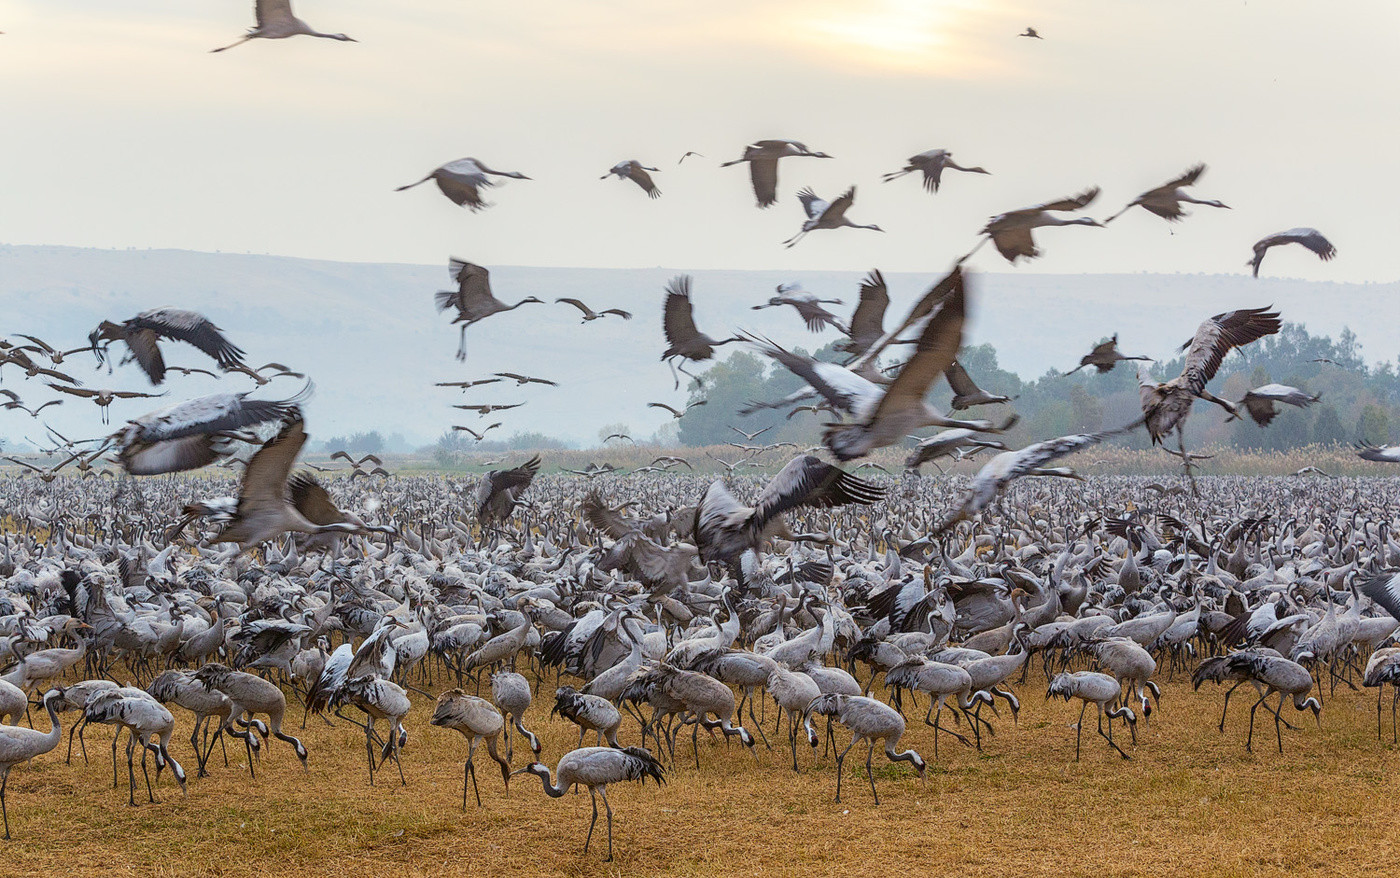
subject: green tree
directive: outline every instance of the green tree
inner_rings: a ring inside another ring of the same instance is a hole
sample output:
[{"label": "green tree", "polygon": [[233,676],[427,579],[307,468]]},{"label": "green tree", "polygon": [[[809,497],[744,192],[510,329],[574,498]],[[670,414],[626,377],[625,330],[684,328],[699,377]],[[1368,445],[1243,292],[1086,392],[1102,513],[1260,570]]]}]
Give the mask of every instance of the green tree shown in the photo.
[{"label": "green tree", "polygon": [[1071,386],[1070,395],[1070,403],[1073,419],[1071,429],[1082,432],[1091,432],[1103,429],[1104,413],[1104,407],[1101,401],[1093,396],[1081,385],[1076,385]]},{"label": "green tree", "polygon": [[1358,440],[1367,443],[1381,445],[1389,444],[1390,436],[1389,418],[1384,409],[1374,404],[1367,404],[1362,411],[1356,430]]},{"label": "green tree", "polygon": [[353,455],[378,454],[384,450],[384,438],[377,430],[368,432],[358,432],[349,437],[344,447]]},{"label": "green tree", "polygon": [[1312,426],[1311,437],[1311,442],[1324,446],[1332,446],[1347,442],[1346,430],[1335,408],[1327,403],[1319,406]]}]

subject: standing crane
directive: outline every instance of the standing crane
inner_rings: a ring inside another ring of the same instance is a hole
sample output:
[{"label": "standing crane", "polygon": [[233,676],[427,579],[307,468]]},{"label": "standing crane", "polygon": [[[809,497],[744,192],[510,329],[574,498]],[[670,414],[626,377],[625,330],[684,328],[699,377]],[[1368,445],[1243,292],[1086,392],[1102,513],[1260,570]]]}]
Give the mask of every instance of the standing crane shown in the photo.
[{"label": "standing crane", "polygon": [[6,839],[11,839],[5,795],[10,771],[17,764],[29,761],[54,749],[61,740],[62,734],[56,704],[63,696],[60,690],[52,689],[45,694],[43,702],[51,723],[51,729],[44,734],[29,728],[12,725],[0,726],[0,813],[3,817]]},{"label": "standing crane", "polygon": [[462,323],[457,358],[460,362],[466,360],[465,333],[468,327],[495,314],[510,311],[530,303],[545,304],[544,300],[529,295],[512,305],[507,305],[493,295],[490,285],[490,273],[485,267],[454,258],[449,262],[449,274],[458,284],[458,290],[439,291],[434,296],[439,313],[454,307],[458,312],[452,323]]},{"label": "standing crane", "polygon": [[839,802],[844,760],[849,750],[862,739],[868,742],[866,769],[876,806],[879,801],[874,782],[872,761],[875,742],[883,739],[885,755],[892,762],[909,762],[918,773],[922,782],[926,783],[926,763],[914,749],[898,751],[897,746],[905,730],[905,721],[896,710],[875,699],[858,695],[826,694],[813,700],[807,711],[833,717],[853,733],[852,741],[837,757],[837,787],[835,801]]},{"label": "standing crane", "polygon": [[[1076,762],[1080,760],[1083,718],[1089,704],[1094,703],[1098,711],[1098,732],[1124,760],[1131,759],[1112,739],[1112,719],[1125,718],[1133,734],[1134,744],[1136,717],[1134,712],[1126,706],[1115,707],[1122,695],[1120,683],[1113,677],[1102,673],[1087,671],[1061,673],[1052,679],[1047,690],[1046,700],[1058,696],[1067,701],[1078,697],[1083,703],[1077,725],[1076,742]],[[1104,733],[1103,720],[1106,715],[1110,720],[1108,734]]]},{"label": "standing crane", "polygon": [[478,745],[485,739],[489,756],[500,764],[507,793],[511,774],[509,761],[497,752],[497,741],[504,728],[504,721],[500,712],[489,701],[467,694],[459,688],[444,692],[438,699],[430,725],[456,730],[469,741],[469,752],[464,767],[462,809],[466,808],[466,791],[469,778],[480,808],[481,803],[474,765],[474,754]]},{"label": "standing crane", "polygon": [[641,781],[644,785],[647,778],[655,779],[658,785],[665,782],[663,766],[644,748],[587,747],[574,750],[560,758],[552,779],[549,767],[537,761],[517,770],[512,774],[531,773],[542,779],[544,793],[553,798],[561,798],[573,784],[582,784],[588,787],[593,805],[592,817],[584,849],[587,853],[597,818],[596,795],[601,794],[605,805],[608,825],[608,861],[612,861],[612,810],[606,794],[607,784],[628,781]]}]

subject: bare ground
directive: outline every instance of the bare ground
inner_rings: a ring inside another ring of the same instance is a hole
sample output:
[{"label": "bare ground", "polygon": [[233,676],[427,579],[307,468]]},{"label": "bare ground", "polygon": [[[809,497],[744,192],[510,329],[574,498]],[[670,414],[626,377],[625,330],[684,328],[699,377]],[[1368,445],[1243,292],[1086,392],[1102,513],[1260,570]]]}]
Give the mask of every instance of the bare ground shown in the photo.
[{"label": "bare ground", "polygon": [[[515,777],[506,796],[497,767],[478,749],[478,775],[484,807],[461,807],[464,739],[427,724],[432,705],[416,700],[404,762],[406,789],[390,765],[368,786],[362,732],[341,721],[332,729],[313,717],[302,735],[312,757],[304,775],[289,745],[272,740],[250,781],[242,744],[228,747],[228,769],[216,747],[209,778],[196,780],[188,741],[189,717],[179,710],[173,753],[192,774],[187,799],[163,775],[155,804],[128,807],[125,770],[112,790],[108,729],[88,728],[90,764],[64,764],[62,747],[11,774],[7,799],[14,840],[0,846],[4,875],[373,875],[762,876],[927,875],[1377,875],[1392,871],[1400,850],[1396,773],[1400,750],[1390,744],[1388,692],[1385,744],[1377,743],[1374,694],[1338,690],[1323,712],[1320,731],[1309,714],[1284,709],[1301,731],[1284,733],[1284,756],[1278,756],[1271,717],[1260,709],[1254,754],[1244,750],[1249,696],[1237,691],[1225,735],[1216,731],[1222,693],[1209,687],[1196,694],[1180,681],[1164,686],[1162,707],[1122,762],[1086,721],[1083,761],[1074,763],[1076,703],[1044,702],[1035,679],[1023,687],[1020,725],[1005,717],[981,754],[943,736],[933,765],[933,732],[914,710],[906,740],[931,762],[926,786],[905,763],[894,767],[877,751],[874,766],[882,803],[875,807],[864,771],[864,744],[851,751],[841,803],[834,803],[835,761],[800,748],[801,774],[792,772],[784,734],[774,738],[770,703],[766,729],[775,751],[759,746],[759,763],[737,746],[702,741],[697,772],[687,734],[666,787],[621,784],[610,791],[615,811],[615,861],[607,864],[603,816],[588,855],[581,852],[591,810],[587,793],[548,800],[534,776]],[[572,725],[545,719],[551,699],[538,695],[532,715],[550,765],[576,741]],[[636,727],[628,721],[623,742],[636,742]]]}]

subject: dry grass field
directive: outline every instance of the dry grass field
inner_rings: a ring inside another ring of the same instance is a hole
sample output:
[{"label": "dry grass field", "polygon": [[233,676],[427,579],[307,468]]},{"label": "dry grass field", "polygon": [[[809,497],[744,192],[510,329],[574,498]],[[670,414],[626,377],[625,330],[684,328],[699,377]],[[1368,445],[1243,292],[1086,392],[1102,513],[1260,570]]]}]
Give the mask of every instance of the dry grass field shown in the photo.
[{"label": "dry grass field", "polygon": [[[478,774],[484,807],[461,810],[463,739],[428,724],[432,705],[418,700],[410,717],[404,789],[392,767],[367,784],[362,732],[341,721],[333,729],[312,717],[302,738],[311,751],[309,775],[302,772],[289,745],[273,740],[250,781],[241,742],[225,768],[216,747],[209,779],[191,779],[187,799],[163,775],[155,804],[128,807],[125,769],[113,791],[106,728],[88,728],[90,764],[64,765],[62,749],[14,769],[8,791],[13,840],[0,847],[0,875],[45,875],[509,876],[918,875],[1121,875],[1126,876],[1381,875],[1400,859],[1400,821],[1396,820],[1398,748],[1376,742],[1374,695],[1340,691],[1326,703],[1319,732],[1308,713],[1285,712],[1302,730],[1285,733],[1283,757],[1275,749],[1272,724],[1262,710],[1255,754],[1243,748],[1250,698],[1234,698],[1225,736],[1215,729],[1222,693],[1209,685],[1196,694],[1181,680],[1164,686],[1162,706],[1125,763],[1087,725],[1082,763],[1074,763],[1074,723],[1079,703],[1044,702],[1042,683],[1018,687],[1024,703],[1019,727],[1006,718],[981,755],[942,736],[939,762],[933,764],[933,731],[915,718],[906,740],[931,762],[926,786],[906,765],[892,766],[877,752],[875,766],[882,804],[874,806],[864,776],[863,745],[852,752],[841,804],[833,802],[835,760],[800,751],[801,774],[792,773],[784,748],[760,749],[758,764],[737,746],[701,741],[701,770],[695,770],[688,738],[666,786],[614,786],[616,861],[607,864],[603,817],[589,854],[581,853],[590,813],[587,793],[548,800],[535,777],[519,775],[505,795],[497,767],[479,750]],[[545,719],[551,698],[539,696],[531,713],[550,765],[573,743],[572,725]],[[171,751],[194,774],[194,760],[179,731]],[[188,715],[176,711],[180,730],[188,735]],[[623,741],[637,740],[630,720]]]}]

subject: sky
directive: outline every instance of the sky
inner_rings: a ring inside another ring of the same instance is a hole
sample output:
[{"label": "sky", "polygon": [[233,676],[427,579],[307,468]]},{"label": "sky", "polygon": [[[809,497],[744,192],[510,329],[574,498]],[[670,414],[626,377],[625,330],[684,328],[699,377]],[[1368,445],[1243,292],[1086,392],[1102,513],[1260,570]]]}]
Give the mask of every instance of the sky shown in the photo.
[{"label": "sky", "polygon": [[[1325,264],[1299,248],[1271,255],[1265,271],[1305,279],[1362,282],[1400,279],[1397,229],[1400,54],[1392,50],[1400,9],[1392,0],[1346,2],[1070,0],[1048,3],[887,0],[713,0],[704,4],[555,0],[486,4],[444,0],[299,0],[295,11],[315,27],[359,40],[257,40],[214,55],[252,23],[252,4],[238,0],[0,0],[0,87],[7,121],[0,143],[0,243],[264,253],[349,261],[442,264],[450,254],[488,265],[623,268],[936,271],[970,248],[987,216],[1102,185],[1104,193],[1088,213],[1101,217],[1200,160],[1210,165],[1195,193],[1231,204],[1231,211],[1201,207],[1175,227],[1138,209],[1104,229],[1050,229],[1039,235],[1044,256],[1021,271],[1242,273],[1255,239],[1292,226],[1317,226],[1338,246],[1339,258]],[[467,155],[531,176],[490,191],[495,206],[474,215],[428,187],[394,192],[442,163]],[[718,168],[754,139],[795,138],[836,158],[784,160],[777,206],[758,211],[743,167]],[[818,232],[788,251],[779,245],[803,220],[795,194],[804,184],[829,197],[855,184],[852,218],[887,230]],[[914,177],[881,183],[908,156],[938,146],[993,175],[947,174],[937,197],[923,192]],[[631,183],[597,178],[628,157],[656,166],[663,197],[651,202]],[[989,247],[974,258],[979,268],[1007,268]],[[1045,39],[1016,37],[1029,24]],[[688,149],[705,156],[676,165]]]}]

